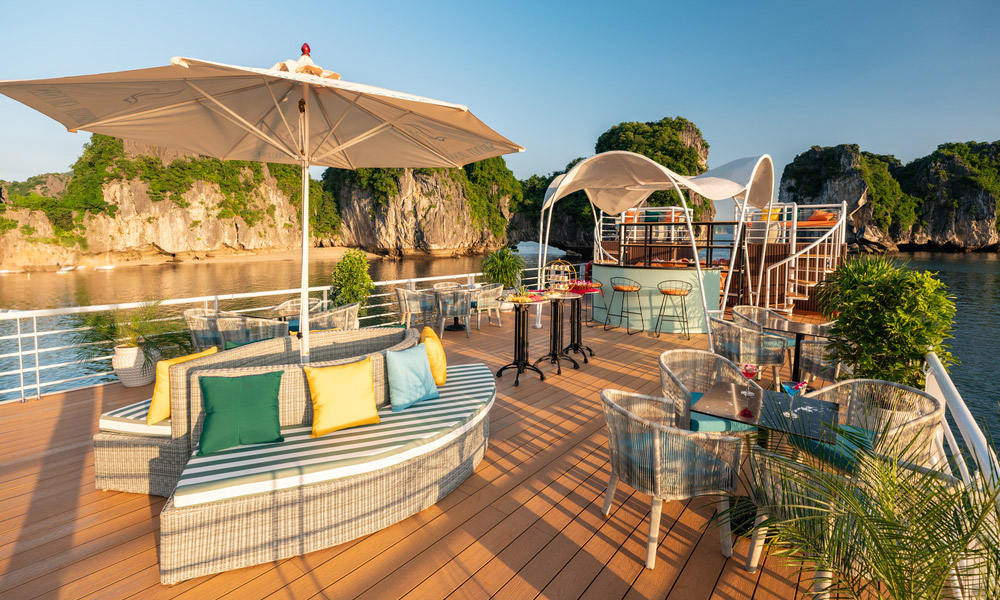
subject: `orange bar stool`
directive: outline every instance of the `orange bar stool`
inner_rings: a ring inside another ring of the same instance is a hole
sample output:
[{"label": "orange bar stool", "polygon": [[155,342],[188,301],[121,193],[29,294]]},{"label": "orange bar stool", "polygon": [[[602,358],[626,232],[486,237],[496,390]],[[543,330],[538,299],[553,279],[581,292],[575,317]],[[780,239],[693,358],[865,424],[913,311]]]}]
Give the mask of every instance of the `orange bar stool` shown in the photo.
[{"label": "orange bar stool", "polygon": [[[671,280],[664,280],[657,285],[662,297],[661,305],[655,327],[654,335],[658,338],[661,332],[661,322],[676,322],[682,324],[682,330],[686,338],[690,340],[688,317],[686,307],[687,299],[693,288],[692,284],[683,281]],[[666,312],[668,300],[669,300],[671,312]]]},{"label": "orange bar stool", "polygon": [[[604,331],[620,326],[623,319],[626,320],[626,329],[629,336],[644,329],[644,321],[641,306],[641,301],[639,293],[642,287],[637,281],[623,277],[611,277],[611,283],[613,292],[610,300],[607,305],[605,326]],[[632,315],[639,315],[642,327],[633,332],[630,328]],[[622,294],[620,310],[617,314],[612,314],[614,299],[617,294]],[[633,294],[635,295],[635,309],[629,310],[629,296]],[[618,325],[610,326],[611,317],[618,317]]]}]

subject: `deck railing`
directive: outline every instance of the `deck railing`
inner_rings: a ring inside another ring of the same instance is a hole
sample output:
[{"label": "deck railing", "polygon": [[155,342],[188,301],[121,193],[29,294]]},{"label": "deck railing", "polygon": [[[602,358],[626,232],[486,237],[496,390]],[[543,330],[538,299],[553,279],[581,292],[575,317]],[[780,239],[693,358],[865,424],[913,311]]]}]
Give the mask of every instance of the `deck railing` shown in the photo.
[{"label": "deck railing", "polygon": [[[111,354],[80,359],[80,351],[85,345],[74,340],[74,334],[84,331],[83,320],[86,315],[104,311],[134,309],[143,306],[143,301],[114,304],[34,310],[0,312],[0,404],[40,397],[43,393],[83,388],[114,380],[110,366]],[[284,300],[298,297],[300,289],[289,289],[169,299],[160,302],[170,319],[178,322],[178,330],[184,330],[182,310],[199,307],[242,313],[267,313]],[[476,283],[482,276],[480,272],[417,278],[378,281],[365,309],[367,313],[359,318],[362,327],[397,322],[400,314],[394,289],[398,287],[413,289],[442,281],[460,281],[467,284]],[[537,268],[525,268],[523,283],[528,287],[538,282]],[[329,286],[315,286],[308,289],[312,296],[328,300]]]}]

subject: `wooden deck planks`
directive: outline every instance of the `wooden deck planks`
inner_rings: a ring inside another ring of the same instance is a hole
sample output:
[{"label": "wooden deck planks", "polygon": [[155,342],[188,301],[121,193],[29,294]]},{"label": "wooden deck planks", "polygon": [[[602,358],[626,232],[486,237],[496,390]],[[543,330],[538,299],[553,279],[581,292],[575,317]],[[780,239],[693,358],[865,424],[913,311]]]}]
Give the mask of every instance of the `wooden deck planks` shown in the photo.
[{"label": "wooden deck planks", "polygon": [[[702,500],[664,504],[655,571],[643,568],[650,499],[620,484],[612,514],[606,518],[599,512],[608,475],[606,440],[599,391],[609,387],[655,394],[659,387],[658,353],[673,347],[704,347],[703,335],[688,341],[669,334],[656,338],[585,328],[584,338],[597,354],[577,371],[565,362],[562,375],[556,375],[554,365],[541,365],[546,381],[528,371],[515,388],[511,372],[497,380],[498,398],[491,416],[491,437],[486,457],[472,476],[438,504],[385,530],[309,555],[161,587],[157,568],[158,514],[164,499],[94,490],[91,440],[101,412],[149,397],[151,387],[127,389],[116,384],[49,395],[40,400],[0,408],[0,596],[22,598],[446,598],[710,598],[794,598],[804,587],[796,573],[769,557],[755,575],[742,571],[746,541],[738,543],[732,560],[721,557],[717,530],[706,526],[715,508]],[[461,334],[446,333],[444,341],[450,365],[483,361],[494,371],[512,356],[512,321],[503,327],[485,326],[468,340]],[[532,357],[548,351],[547,321],[543,330],[530,330]]]}]

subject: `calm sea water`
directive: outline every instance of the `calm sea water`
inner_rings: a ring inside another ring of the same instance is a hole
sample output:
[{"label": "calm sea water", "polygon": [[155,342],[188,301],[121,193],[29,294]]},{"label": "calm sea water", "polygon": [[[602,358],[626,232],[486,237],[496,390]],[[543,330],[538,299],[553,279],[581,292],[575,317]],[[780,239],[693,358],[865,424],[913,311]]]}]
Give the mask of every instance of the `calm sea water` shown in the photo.
[{"label": "calm sea water", "polygon": [[1000,255],[993,253],[959,254],[917,252],[899,256],[912,268],[936,273],[954,296],[957,310],[954,329],[954,337],[951,341],[952,353],[962,361],[950,369],[952,379],[972,413],[992,438],[996,447],[1000,448],[1000,346]]}]

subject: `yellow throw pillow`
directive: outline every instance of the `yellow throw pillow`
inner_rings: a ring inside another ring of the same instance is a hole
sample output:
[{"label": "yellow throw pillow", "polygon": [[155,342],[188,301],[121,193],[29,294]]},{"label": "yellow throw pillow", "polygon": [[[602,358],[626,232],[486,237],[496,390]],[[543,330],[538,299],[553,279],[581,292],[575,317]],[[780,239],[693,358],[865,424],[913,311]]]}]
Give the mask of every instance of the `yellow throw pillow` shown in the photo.
[{"label": "yellow throw pillow", "polygon": [[156,366],[155,385],[150,407],[147,417],[147,425],[152,425],[171,417],[169,374],[169,368],[174,365],[217,353],[217,347],[212,347],[201,352],[184,356],[158,361]]},{"label": "yellow throw pillow", "polygon": [[445,385],[446,381],[447,364],[445,352],[441,341],[431,327],[425,327],[421,333],[420,340],[425,346],[433,378],[436,385],[440,386]]},{"label": "yellow throw pillow", "polygon": [[377,411],[372,370],[371,357],[349,364],[318,368],[303,366],[308,381],[313,408],[313,421],[311,437],[318,437],[338,430],[366,424],[376,424],[380,422]]}]

